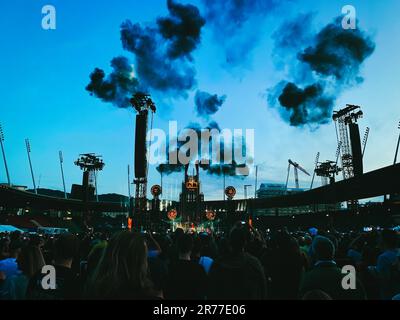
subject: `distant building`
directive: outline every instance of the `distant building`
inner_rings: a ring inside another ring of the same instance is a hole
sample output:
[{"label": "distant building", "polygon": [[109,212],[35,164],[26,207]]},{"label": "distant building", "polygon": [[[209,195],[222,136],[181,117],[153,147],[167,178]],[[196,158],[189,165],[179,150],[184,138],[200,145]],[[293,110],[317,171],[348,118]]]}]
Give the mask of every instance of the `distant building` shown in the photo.
[{"label": "distant building", "polygon": [[263,183],[257,191],[256,194],[257,194],[257,198],[270,198],[275,197],[282,196],[286,194],[286,185],[282,184]]},{"label": "distant building", "polygon": [[[12,185],[11,187],[18,190],[23,191],[27,191],[28,187],[26,186],[16,185]],[[8,187],[9,185],[6,183],[0,183],[0,186]]]},{"label": "distant building", "polygon": [[[325,204],[318,205],[310,205],[298,207],[277,208],[261,209],[255,211],[256,215],[281,215],[279,216],[302,214],[310,212],[321,211],[337,210],[341,208],[341,204],[333,204],[329,205]],[[269,183],[263,183],[257,191],[257,198],[262,199],[266,199],[276,197],[301,193],[306,191],[305,189],[289,188],[287,189],[285,184]]]}]

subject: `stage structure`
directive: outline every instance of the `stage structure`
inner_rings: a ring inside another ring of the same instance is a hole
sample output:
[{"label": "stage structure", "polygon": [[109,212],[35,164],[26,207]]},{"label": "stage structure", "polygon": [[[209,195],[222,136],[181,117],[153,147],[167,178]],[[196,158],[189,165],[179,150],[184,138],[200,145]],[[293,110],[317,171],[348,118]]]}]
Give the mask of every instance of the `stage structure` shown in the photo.
[{"label": "stage structure", "polygon": [[188,175],[189,164],[185,165],[185,179],[182,185],[182,191],[180,195],[180,213],[183,223],[194,223],[198,224],[201,223],[204,213],[203,209],[204,195],[201,191],[201,187],[199,173],[199,164],[198,161],[195,165],[195,171],[197,172],[192,175]]},{"label": "stage structure", "polygon": [[92,201],[94,198],[95,191],[97,195],[97,175],[98,171],[102,171],[105,165],[105,164],[101,158],[101,156],[98,156],[93,153],[89,153],[87,154],[81,154],[75,163],[83,171],[83,175],[82,186],[74,185],[72,186],[71,197],[77,199],[79,199],[85,202]]},{"label": "stage structure", "polygon": [[135,176],[134,183],[136,187],[135,194],[135,202],[133,215],[139,218],[142,223],[145,223],[147,208],[147,177],[148,173],[147,144],[146,137],[148,129],[149,117],[149,112],[151,112],[151,129],[153,122],[153,115],[156,111],[156,107],[149,94],[141,93],[136,93],[130,101],[133,108],[137,111],[136,120],[135,145]]},{"label": "stage structure", "polygon": [[328,161],[323,162],[319,162],[316,167],[315,172],[317,176],[321,177],[322,181],[322,185],[324,186],[328,185],[328,180],[330,185],[335,183],[335,176],[338,175],[341,170],[338,166],[336,162],[327,160]]},{"label": "stage structure", "polygon": [[361,111],[361,107],[353,105],[347,105],[344,109],[334,112],[333,119],[335,122],[338,140],[338,144],[341,144],[341,155],[343,174],[344,179],[348,179],[353,177],[362,175],[363,173],[362,151],[358,120],[363,117],[363,112]]},{"label": "stage structure", "polygon": [[[352,105],[348,104],[344,109],[334,112],[333,118],[335,125],[338,142],[341,146],[341,156],[343,176],[345,180],[360,176],[363,174],[363,153],[359,129],[358,120],[364,116],[360,106]],[[356,206],[359,201],[348,200],[348,206]]]},{"label": "stage structure", "polygon": [[324,162],[317,162],[314,174],[322,178],[322,186],[324,186],[328,185],[328,180],[330,184],[334,184],[336,180],[336,177],[342,170],[338,165],[341,149],[341,143],[340,141],[336,152],[336,161],[332,161],[328,160]]}]

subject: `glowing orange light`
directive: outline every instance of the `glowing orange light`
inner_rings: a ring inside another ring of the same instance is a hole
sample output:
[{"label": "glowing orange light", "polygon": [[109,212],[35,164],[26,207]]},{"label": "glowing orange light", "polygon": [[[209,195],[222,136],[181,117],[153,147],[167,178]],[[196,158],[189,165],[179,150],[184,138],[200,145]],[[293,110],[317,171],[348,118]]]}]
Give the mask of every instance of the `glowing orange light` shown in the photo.
[{"label": "glowing orange light", "polygon": [[216,213],[214,211],[210,210],[206,212],[206,218],[210,221],[211,221],[215,220],[216,216]]},{"label": "glowing orange light", "polygon": [[176,219],[178,214],[176,210],[175,209],[171,209],[168,213],[168,217],[170,220],[174,220]]}]

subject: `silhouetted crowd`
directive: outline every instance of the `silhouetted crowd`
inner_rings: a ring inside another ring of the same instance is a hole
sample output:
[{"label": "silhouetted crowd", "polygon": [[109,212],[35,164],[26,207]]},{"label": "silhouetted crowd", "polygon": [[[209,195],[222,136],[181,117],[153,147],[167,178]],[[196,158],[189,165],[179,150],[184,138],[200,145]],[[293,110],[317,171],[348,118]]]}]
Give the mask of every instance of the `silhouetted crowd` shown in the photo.
[{"label": "silhouetted crowd", "polygon": [[[56,236],[14,233],[0,235],[0,300],[66,300],[77,299],[188,300],[295,300],[400,300],[400,263],[399,234],[393,229],[341,233],[335,230],[324,231],[314,229],[292,232],[285,229],[265,232],[258,231],[247,224],[237,223],[228,234],[196,233],[185,233],[181,228],[170,234],[122,231],[112,235],[103,233],[74,235],[66,234]],[[55,270],[55,288],[45,287],[50,273],[43,272],[44,265],[53,265]]]}]

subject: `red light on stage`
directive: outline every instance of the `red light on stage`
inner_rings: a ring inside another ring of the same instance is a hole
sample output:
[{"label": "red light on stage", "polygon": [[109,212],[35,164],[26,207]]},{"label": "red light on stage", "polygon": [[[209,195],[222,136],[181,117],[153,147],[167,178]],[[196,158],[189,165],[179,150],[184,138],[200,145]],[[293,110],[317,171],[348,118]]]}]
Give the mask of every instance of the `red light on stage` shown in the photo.
[{"label": "red light on stage", "polygon": [[174,221],[177,217],[178,214],[176,210],[175,209],[171,209],[168,213],[168,216],[169,220]]},{"label": "red light on stage", "polygon": [[216,218],[216,213],[214,211],[210,210],[208,211],[206,211],[206,218],[210,221],[214,221]]},{"label": "red light on stage", "polygon": [[249,218],[249,222],[248,222],[250,227],[252,227],[253,222],[251,218]]},{"label": "red light on stage", "polygon": [[132,222],[133,222],[132,218],[128,218],[128,229],[131,230],[132,230]]}]

